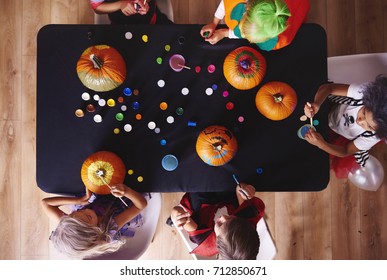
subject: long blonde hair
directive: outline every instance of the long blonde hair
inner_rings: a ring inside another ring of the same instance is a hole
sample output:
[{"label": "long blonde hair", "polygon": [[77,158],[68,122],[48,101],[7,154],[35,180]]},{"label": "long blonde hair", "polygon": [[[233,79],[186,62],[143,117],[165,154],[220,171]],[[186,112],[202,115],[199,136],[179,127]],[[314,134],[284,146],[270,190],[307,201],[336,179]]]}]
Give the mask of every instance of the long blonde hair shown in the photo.
[{"label": "long blonde hair", "polygon": [[60,221],[55,231],[51,235],[50,239],[53,243],[54,247],[60,252],[73,259],[83,259],[117,251],[125,242],[125,237],[120,237],[117,239],[113,239],[111,235],[109,235],[109,230],[110,218],[108,222],[95,227],[90,226],[86,223],[71,216],[63,216]]},{"label": "long blonde hair", "polygon": [[246,11],[245,20],[242,25],[241,30],[244,37],[252,43],[262,43],[281,34],[287,27],[287,21],[291,14],[284,0],[252,0],[248,2]]}]

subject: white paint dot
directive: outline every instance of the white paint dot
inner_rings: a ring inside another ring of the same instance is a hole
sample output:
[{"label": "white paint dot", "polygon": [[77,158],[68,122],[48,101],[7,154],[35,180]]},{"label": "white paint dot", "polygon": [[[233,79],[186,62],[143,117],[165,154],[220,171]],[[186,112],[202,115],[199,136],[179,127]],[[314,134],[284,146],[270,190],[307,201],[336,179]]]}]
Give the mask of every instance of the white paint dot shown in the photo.
[{"label": "white paint dot", "polygon": [[163,80],[159,80],[157,83],[159,87],[164,87],[165,85],[165,81]]},{"label": "white paint dot", "polygon": [[211,88],[207,88],[206,91],[205,91],[208,96],[212,95],[213,93],[213,89]]},{"label": "white paint dot", "polygon": [[100,99],[100,96],[96,94],[93,96],[93,98],[96,102],[97,101]]},{"label": "white paint dot", "polygon": [[129,124],[125,124],[124,129],[126,132],[130,132],[132,130],[132,126]]},{"label": "white paint dot", "polygon": [[183,95],[188,95],[189,91],[189,89],[185,87],[185,88],[182,89],[181,92]]},{"label": "white paint dot", "polygon": [[167,118],[167,122],[171,124],[172,123],[174,122],[174,117],[172,116],[168,116]]},{"label": "white paint dot", "polygon": [[152,121],[148,123],[148,128],[152,130],[155,129],[156,125],[156,123]]},{"label": "white paint dot", "polygon": [[126,111],[127,110],[127,106],[126,105],[122,105],[121,108],[122,111]]},{"label": "white paint dot", "polygon": [[102,116],[98,114],[96,114],[93,118],[96,123],[98,123],[102,122]]},{"label": "white paint dot", "polygon": [[99,99],[98,102],[99,106],[103,107],[104,106],[106,105],[106,100],[102,99]]},{"label": "white paint dot", "polygon": [[126,32],[125,34],[125,38],[129,40],[130,39],[132,39],[133,35],[131,32]]},{"label": "white paint dot", "polygon": [[85,91],[82,95],[82,99],[86,101],[90,100],[90,94],[86,92]]}]

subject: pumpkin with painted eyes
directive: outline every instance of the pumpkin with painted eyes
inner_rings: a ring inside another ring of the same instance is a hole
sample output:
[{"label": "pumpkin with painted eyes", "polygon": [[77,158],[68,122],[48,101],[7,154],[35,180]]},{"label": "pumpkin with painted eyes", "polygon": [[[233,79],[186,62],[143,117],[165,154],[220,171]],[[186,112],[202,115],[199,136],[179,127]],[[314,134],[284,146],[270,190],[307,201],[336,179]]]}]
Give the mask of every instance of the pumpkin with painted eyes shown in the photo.
[{"label": "pumpkin with painted eyes", "polygon": [[126,77],[126,65],[124,60],[120,53],[113,47],[106,45],[96,45],[88,48],[82,53],[77,63],[76,69],[79,78],[86,88],[99,92],[109,91],[115,89],[123,83]]},{"label": "pumpkin with painted eyes", "polygon": [[292,114],[296,107],[297,103],[297,95],[294,89],[289,85],[285,83],[277,81],[272,81],[262,86],[257,93],[255,100],[256,106],[259,112],[266,117],[271,120],[277,121],[282,120],[288,117]]},{"label": "pumpkin with painted eyes", "polygon": [[231,85],[237,89],[243,90],[247,90],[252,88],[256,86],[261,82],[264,77],[266,73],[266,61],[262,54],[255,49],[247,46],[243,46],[236,49],[230,52],[226,57],[224,61],[223,68],[223,72],[226,79]]},{"label": "pumpkin with painted eyes", "polygon": [[237,141],[235,137],[232,132],[223,126],[214,125],[206,128],[200,133],[197,139],[196,145],[196,149],[197,153],[202,160],[207,164],[213,166],[220,166],[225,164],[229,162],[235,155],[238,149]]},{"label": "pumpkin with painted eyes", "polygon": [[119,184],[123,183],[126,173],[126,169],[124,164],[120,157],[113,153],[108,151],[99,151],[89,156],[84,162],[81,169],[81,178],[87,189],[94,193],[103,195],[110,194],[110,189],[108,185],[113,186],[111,185]]}]

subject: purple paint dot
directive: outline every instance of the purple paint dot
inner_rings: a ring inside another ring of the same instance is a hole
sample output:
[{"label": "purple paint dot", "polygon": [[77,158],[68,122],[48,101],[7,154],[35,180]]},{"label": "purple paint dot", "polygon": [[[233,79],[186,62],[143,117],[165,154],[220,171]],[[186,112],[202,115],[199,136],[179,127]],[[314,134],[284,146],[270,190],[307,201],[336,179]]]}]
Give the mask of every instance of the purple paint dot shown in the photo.
[{"label": "purple paint dot", "polygon": [[223,93],[223,97],[227,97],[229,95],[228,91],[224,91]]}]

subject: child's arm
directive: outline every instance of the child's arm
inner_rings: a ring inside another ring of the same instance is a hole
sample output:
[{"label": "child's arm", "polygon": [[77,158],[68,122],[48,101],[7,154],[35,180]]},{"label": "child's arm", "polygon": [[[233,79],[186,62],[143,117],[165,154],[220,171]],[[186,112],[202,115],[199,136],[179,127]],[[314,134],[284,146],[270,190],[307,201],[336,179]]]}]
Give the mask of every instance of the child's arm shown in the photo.
[{"label": "child's arm", "polygon": [[44,211],[47,215],[48,216],[57,222],[59,222],[60,218],[65,214],[60,208],[61,206],[68,205],[85,205],[89,203],[88,201],[91,196],[92,193],[87,189],[86,188],[86,193],[84,196],[80,197],[68,197],[64,196],[50,197],[42,199],[41,203]]},{"label": "child's arm", "polygon": [[127,223],[135,217],[147,206],[147,202],[145,198],[139,193],[130,188],[123,184],[119,184],[111,187],[111,192],[113,196],[120,197],[124,196],[132,201],[133,205],[116,216],[114,219],[118,226],[118,229],[120,229]]},{"label": "child's arm", "polygon": [[311,144],[316,146],[327,153],[337,157],[345,157],[354,154],[360,150],[354,145],[353,141],[352,141],[345,146],[342,146],[331,144],[325,141],[321,134],[317,132],[313,129],[311,128],[305,135],[305,139]]},{"label": "child's arm", "polygon": [[241,183],[236,186],[236,194],[238,202],[239,206],[240,205],[246,200],[250,199],[255,196],[255,189],[252,185],[244,184],[246,183]]},{"label": "child's arm", "polygon": [[171,214],[171,218],[176,226],[179,228],[183,228],[187,231],[193,231],[197,229],[198,225],[191,219],[190,218],[191,215],[187,212],[180,206],[175,206],[172,210]]},{"label": "child's arm", "polygon": [[106,14],[115,12],[121,10],[124,15],[129,16],[138,13],[142,14],[146,14],[147,10],[145,9],[149,9],[147,2],[144,6],[144,1],[141,3],[136,4],[140,7],[137,11],[135,5],[138,1],[138,0],[135,1],[124,1],[108,2],[110,3],[104,2],[99,5],[94,9],[95,13],[100,14]]},{"label": "child's arm", "polygon": [[325,84],[321,86],[320,87],[315,95],[314,101],[311,103],[305,105],[304,110],[305,115],[310,118],[314,116],[318,112],[320,107],[325,100],[330,94],[340,96],[347,96],[349,85],[343,84]]}]

